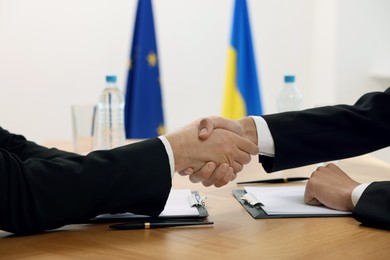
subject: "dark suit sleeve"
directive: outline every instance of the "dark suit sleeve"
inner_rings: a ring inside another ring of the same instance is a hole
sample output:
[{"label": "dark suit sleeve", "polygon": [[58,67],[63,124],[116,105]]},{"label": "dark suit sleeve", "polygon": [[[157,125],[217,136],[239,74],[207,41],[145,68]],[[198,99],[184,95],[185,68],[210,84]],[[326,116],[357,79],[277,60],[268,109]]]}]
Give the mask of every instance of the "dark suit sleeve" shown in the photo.
[{"label": "dark suit sleeve", "polygon": [[169,160],[163,144],[160,140],[156,138],[107,151],[96,151],[84,156],[53,149],[49,149],[28,141],[23,136],[11,134],[0,128],[0,229],[15,233],[29,234],[60,227],[67,224],[83,222],[101,213],[115,213],[128,211],[139,214],[158,215],[163,209],[170,191],[171,183]]},{"label": "dark suit sleeve", "polygon": [[359,200],[353,211],[353,215],[355,219],[361,222],[365,225],[373,227],[386,229],[390,229],[390,181],[383,182],[375,182],[369,185],[365,190]]},{"label": "dark suit sleeve", "polygon": [[264,116],[274,140],[275,150],[275,157],[260,156],[260,160],[265,170],[269,172],[306,165],[314,163],[356,156],[389,146],[390,142],[390,88],[383,92],[377,92],[369,93],[361,97],[353,106],[345,105],[330,106],[304,110],[302,111],[273,114]]},{"label": "dark suit sleeve", "polygon": [[[264,116],[273,137],[275,146],[275,157],[260,156],[260,160],[265,170],[269,172],[321,162],[361,155],[390,145],[390,88],[383,92],[377,92],[369,93],[361,97],[353,106],[343,105],[323,107],[296,112],[290,112]],[[390,228],[390,182],[377,182],[371,184],[363,193],[353,212],[353,216],[359,221],[366,225],[382,228]]]}]

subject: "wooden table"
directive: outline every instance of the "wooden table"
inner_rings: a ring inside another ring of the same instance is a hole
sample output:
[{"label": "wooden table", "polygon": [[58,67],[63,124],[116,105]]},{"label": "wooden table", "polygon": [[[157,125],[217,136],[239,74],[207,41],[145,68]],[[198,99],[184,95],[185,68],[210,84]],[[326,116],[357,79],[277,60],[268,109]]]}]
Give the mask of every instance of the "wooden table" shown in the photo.
[{"label": "wooden table", "polygon": [[[194,227],[181,227],[161,229],[113,231],[109,229],[107,224],[69,225],[57,230],[33,236],[19,237],[0,231],[0,259],[7,258],[67,259],[71,258],[84,259],[242,259],[385,259],[390,257],[390,232],[362,226],[351,217],[319,218],[253,219],[233,196],[231,190],[241,187],[234,183],[240,181],[285,176],[308,176],[318,166],[314,165],[276,173],[270,176],[263,171],[256,158],[239,174],[236,181],[221,188],[210,187],[206,188],[199,184],[191,184],[187,178],[176,175],[173,180],[173,188],[188,188],[199,191],[203,195],[207,195],[206,203],[210,220],[215,222],[214,226]],[[390,178],[390,165],[367,155],[337,162],[339,166],[359,181],[385,180]],[[304,185],[303,182],[288,185]]]}]

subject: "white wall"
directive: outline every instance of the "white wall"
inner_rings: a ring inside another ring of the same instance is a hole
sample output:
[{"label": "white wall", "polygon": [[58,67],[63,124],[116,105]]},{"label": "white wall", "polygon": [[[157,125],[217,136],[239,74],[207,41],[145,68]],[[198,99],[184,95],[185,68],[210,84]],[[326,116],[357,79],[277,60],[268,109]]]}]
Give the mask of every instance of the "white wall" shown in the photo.
[{"label": "white wall", "polygon": [[43,143],[48,140],[71,139],[70,105],[74,103],[96,103],[100,91],[104,86],[104,76],[108,73],[119,73],[122,85],[129,46],[130,24],[133,20],[135,1],[87,1],[69,0],[65,1],[35,0],[0,0],[0,111],[1,125],[7,129],[25,134],[29,138]]},{"label": "white wall", "polygon": [[[339,57],[336,64],[337,74],[337,81],[336,90],[337,94],[336,102],[353,102],[361,95],[370,91],[383,90],[390,86],[390,31],[388,27],[390,24],[390,16],[387,14],[390,9],[390,1],[386,0],[375,0],[371,1],[363,0],[344,0],[339,2],[339,13],[337,17],[337,45],[336,56]],[[386,79],[374,77],[375,71],[386,69],[389,77]],[[353,86],[353,92],[348,88],[343,86]]]},{"label": "white wall", "polygon": [[[355,102],[357,98],[367,92],[376,91],[382,91],[390,86],[390,17],[388,13],[390,9],[390,1],[386,0],[375,0],[371,1],[363,0],[345,0],[338,1],[336,39],[337,37],[336,52],[337,61],[335,65],[336,70],[335,103],[351,103]],[[390,162],[390,148],[387,148],[374,153],[375,156]]]},{"label": "white wall", "polygon": [[[0,109],[1,125],[10,130],[23,133],[28,137],[39,142],[56,139],[71,139],[70,105],[76,103],[91,103],[96,101],[104,83],[104,76],[108,73],[118,73],[121,88],[126,82],[126,66],[132,35],[136,1],[80,0],[55,1],[51,0],[0,0]],[[225,72],[226,56],[230,35],[233,0],[200,0],[196,1],[184,0],[162,0],[154,2],[154,8],[160,58],[160,62],[167,129],[171,131],[203,115],[220,114]],[[276,95],[282,83],[282,78],[285,73],[297,73],[304,92],[308,92],[305,74],[309,67],[310,56],[311,0],[289,1],[277,0],[275,1],[249,1],[259,73],[266,111],[273,111]]]},{"label": "white wall", "polygon": [[[51,140],[71,139],[70,105],[78,103],[95,103],[104,85],[104,75],[111,73],[118,74],[120,87],[125,86],[127,58],[130,48],[137,0],[0,0],[0,126],[15,132],[23,133],[27,137],[41,143]],[[275,99],[282,85],[283,74],[295,73],[307,107],[325,104],[342,103],[351,103],[364,92],[374,90],[384,90],[388,84],[389,78],[372,78],[372,71],[386,71],[390,66],[390,32],[388,28],[390,17],[385,12],[390,9],[390,0],[293,0],[248,0],[259,75],[266,113],[275,112]],[[154,0],[154,8],[167,130],[171,131],[199,117],[209,115],[219,115],[224,85],[227,47],[230,39],[233,0]]]}]

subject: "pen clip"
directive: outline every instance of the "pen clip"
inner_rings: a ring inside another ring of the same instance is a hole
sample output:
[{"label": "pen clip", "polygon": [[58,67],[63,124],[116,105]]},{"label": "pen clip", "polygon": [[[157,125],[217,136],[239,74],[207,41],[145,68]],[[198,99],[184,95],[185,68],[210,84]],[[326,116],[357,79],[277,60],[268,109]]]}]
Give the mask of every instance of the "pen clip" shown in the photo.
[{"label": "pen clip", "polygon": [[245,201],[247,203],[253,207],[257,207],[264,206],[263,204],[256,199],[253,195],[249,193],[246,193],[241,195],[241,200]]},{"label": "pen clip", "polygon": [[204,196],[201,196],[197,194],[190,194],[192,195],[188,196],[188,202],[191,207],[198,207],[205,206],[205,199],[208,197]]}]

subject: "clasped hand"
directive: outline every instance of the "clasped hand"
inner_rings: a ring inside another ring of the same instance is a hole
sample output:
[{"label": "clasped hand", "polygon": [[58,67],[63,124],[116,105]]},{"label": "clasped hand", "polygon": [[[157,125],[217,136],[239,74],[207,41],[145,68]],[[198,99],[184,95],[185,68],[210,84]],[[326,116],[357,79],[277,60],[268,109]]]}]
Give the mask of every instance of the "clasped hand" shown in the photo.
[{"label": "clasped hand", "polygon": [[226,119],[219,117],[209,117],[194,122],[173,133],[165,135],[170,143],[173,151],[175,163],[175,169],[180,175],[187,176],[188,174],[190,180],[195,183],[200,182],[206,186],[212,186],[221,187],[236,178],[236,174],[242,170],[244,165],[250,162],[251,156],[258,154],[257,138],[248,136],[248,132],[242,124],[242,122]]}]

